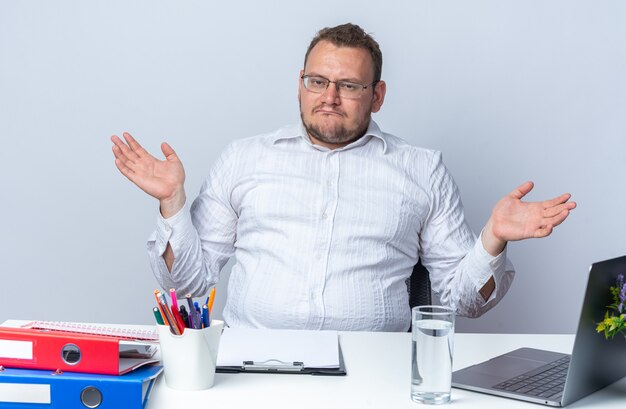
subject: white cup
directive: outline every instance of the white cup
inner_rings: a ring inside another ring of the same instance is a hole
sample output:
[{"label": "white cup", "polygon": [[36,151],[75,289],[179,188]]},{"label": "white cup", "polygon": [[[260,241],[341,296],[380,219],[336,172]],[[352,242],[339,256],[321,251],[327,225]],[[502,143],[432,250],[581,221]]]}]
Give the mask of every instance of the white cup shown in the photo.
[{"label": "white cup", "polygon": [[182,335],[176,335],[172,333],[168,325],[157,325],[164,369],[165,382],[170,388],[180,390],[199,390],[211,388],[214,382],[217,356],[223,327],[223,321],[213,320],[208,328],[200,329],[185,328]]}]

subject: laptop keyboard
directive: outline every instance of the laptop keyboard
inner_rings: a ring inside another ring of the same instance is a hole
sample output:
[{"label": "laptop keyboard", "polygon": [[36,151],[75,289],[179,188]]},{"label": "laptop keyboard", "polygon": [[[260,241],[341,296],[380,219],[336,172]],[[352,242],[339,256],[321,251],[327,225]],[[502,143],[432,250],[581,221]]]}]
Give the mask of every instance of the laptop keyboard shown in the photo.
[{"label": "laptop keyboard", "polygon": [[493,387],[496,389],[552,400],[559,400],[562,395],[565,381],[570,361],[570,356],[566,356],[541,367],[498,384]]}]

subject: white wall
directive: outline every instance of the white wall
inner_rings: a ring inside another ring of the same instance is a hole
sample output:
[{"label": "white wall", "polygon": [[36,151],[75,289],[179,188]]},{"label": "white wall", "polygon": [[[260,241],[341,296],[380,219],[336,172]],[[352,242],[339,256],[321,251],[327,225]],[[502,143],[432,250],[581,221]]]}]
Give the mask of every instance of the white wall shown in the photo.
[{"label": "white wall", "polygon": [[388,85],[386,104],[375,118],[383,128],[418,145],[441,150],[462,191],[468,218],[477,234],[496,201],[526,179],[533,179],[537,186],[528,199],[539,200],[570,191],[580,206],[549,239],[510,244],[509,254],[519,273],[503,303],[480,319],[459,321],[459,330],[498,332],[574,332],[589,263],[626,253],[623,176],[626,171],[626,2],[589,0],[373,1],[262,2],[162,1],[0,1],[0,216],[0,246],[1,272],[0,321],[11,318],[105,322],[152,323],[152,291],[156,286],[145,254],[145,241],[154,225],[158,205],[121,176],[114,167],[109,135],[129,130],[154,154],[164,139],[176,148],[186,167],[188,195],[193,196],[221,149],[232,139],[264,132],[298,120],[296,97],[297,77],[308,42],[319,28],[353,21],[374,34],[384,52],[383,76]]}]

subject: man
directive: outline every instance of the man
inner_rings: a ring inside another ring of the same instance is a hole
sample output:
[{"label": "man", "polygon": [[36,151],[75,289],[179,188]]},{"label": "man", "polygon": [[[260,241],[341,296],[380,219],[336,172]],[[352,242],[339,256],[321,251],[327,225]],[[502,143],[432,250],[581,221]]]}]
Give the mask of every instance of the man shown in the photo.
[{"label": "man", "polygon": [[176,154],[166,142],[161,147],[166,160],[157,160],[143,149],[128,133],[124,133],[125,142],[113,135],[115,162],[121,173],[161,203],[156,232],[147,243],[153,270],[163,288],[177,288],[180,293],[204,294],[218,279],[220,270],[231,256],[237,257],[230,279],[224,317],[230,326],[285,328],[400,331],[409,328],[410,318],[405,281],[419,257],[429,271],[433,289],[444,303],[466,316],[478,316],[494,306],[507,292],[515,273],[504,252],[508,241],[547,236],[565,219],[575,206],[568,193],[544,202],[529,203],[521,200],[533,187],[531,181],[523,184],[497,203],[478,241],[466,223],[457,187],[442,162],[441,153],[410,146],[401,139],[381,131],[370,115],[382,109],[387,85],[381,80],[382,56],[378,44],[357,25],[347,24],[321,30],[310,44],[300,76],[298,94],[302,123],[267,134],[232,142],[213,167],[193,205],[188,206],[184,189],[185,170]]}]

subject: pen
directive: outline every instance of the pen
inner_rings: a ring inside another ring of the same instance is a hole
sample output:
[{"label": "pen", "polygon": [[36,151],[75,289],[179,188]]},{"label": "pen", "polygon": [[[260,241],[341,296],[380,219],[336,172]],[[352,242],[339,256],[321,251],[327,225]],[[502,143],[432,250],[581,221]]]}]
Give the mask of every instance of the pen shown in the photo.
[{"label": "pen", "polygon": [[169,325],[169,320],[168,322],[167,317],[163,310],[163,309],[159,300],[160,291],[157,289],[158,290],[154,290],[154,293],[157,304],[157,306],[161,315],[164,325]]},{"label": "pen", "polygon": [[204,328],[208,328],[210,325],[210,323],[209,310],[207,305],[203,305],[202,308],[202,320]]},{"label": "pen", "polygon": [[177,335],[181,335],[181,331],[179,328],[177,323],[168,306],[164,295],[159,292],[158,300],[161,305],[161,307],[165,314],[169,323],[170,328],[171,332]]},{"label": "pen", "polygon": [[157,324],[164,325],[164,323],[163,319],[161,315],[158,307],[154,307],[153,309],[153,313],[157,322]]},{"label": "pen", "polygon": [[212,310],[215,298],[216,289],[217,288],[213,287],[210,292],[209,299],[207,303],[209,310],[210,313],[212,313]]},{"label": "pen", "polygon": [[170,290],[170,295],[172,303],[172,307],[173,305],[175,309],[178,310],[178,306],[176,294],[176,290],[173,288],[171,289]]},{"label": "pen", "polygon": [[178,310],[172,304],[171,309],[171,311],[179,330],[180,330],[181,335],[184,332],[185,326],[184,322],[181,317]]}]

